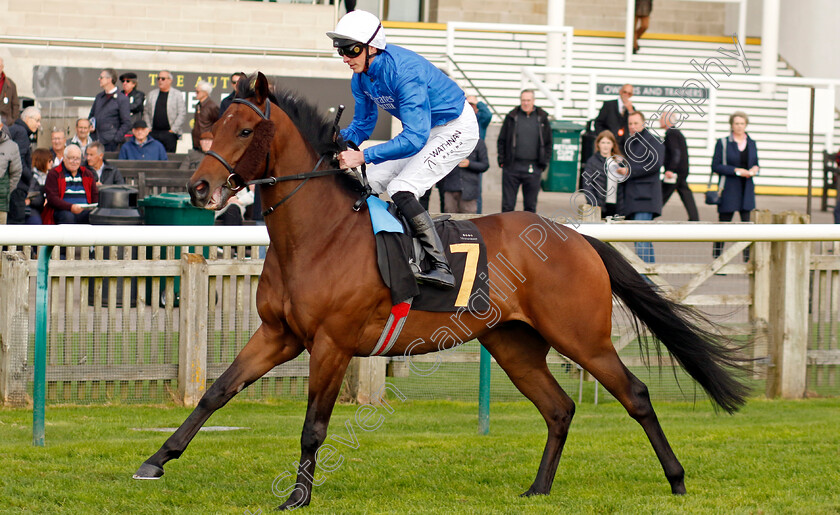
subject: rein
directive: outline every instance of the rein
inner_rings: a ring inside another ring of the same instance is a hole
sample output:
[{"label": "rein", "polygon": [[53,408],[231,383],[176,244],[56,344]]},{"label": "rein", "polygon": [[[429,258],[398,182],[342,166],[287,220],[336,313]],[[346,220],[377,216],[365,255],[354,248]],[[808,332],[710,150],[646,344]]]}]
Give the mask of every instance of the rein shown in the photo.
[{"label": "rein", "polygon": [[[277,208],[288,200],[304,186],[309,179],[313,178],[341,174],[346,170],[336,169],[318,170],[326,156],[322,155],[316,163],[312,171],[281,177],[265,177],[269,172],[270,150],[266,155],[266,166],[263,178],[249,181],[245,181],[223,157],[214,151],[210,150],[205,153],[218,160],[228,171],[229,175],[224,186],[236,193],[249,185],[272,186],[280,182],[303,180],[295,189],[274,205],[262,212],[263,217],[267,216],[274,212]],[[245,105],[252,109],[265,121],[270,121],[270,110],[271,102],[266,100],[265,110],[261,111],[254,103],[242,98],[234,98],[232,102]],[[353,210],[358,210],[355,206]]]}]

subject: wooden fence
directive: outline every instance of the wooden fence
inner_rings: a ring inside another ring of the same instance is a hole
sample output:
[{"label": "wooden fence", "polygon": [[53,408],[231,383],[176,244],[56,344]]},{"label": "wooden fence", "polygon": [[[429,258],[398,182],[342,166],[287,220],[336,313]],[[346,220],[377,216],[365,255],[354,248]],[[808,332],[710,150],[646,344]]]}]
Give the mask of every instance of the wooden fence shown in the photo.
[{"label": "wooden fence", "polygon": [[[49,281],[50,292],[47,376],[47,400],[53,402],[149,402],[177,400],[193,405],[204,390],[228,365],[259,325],[255,302],[256,287],[262,267],[258,247],[139,247],[54,248]],[[728,327],[732,334],[755,336],[751,357],[757,358],[755,370],[770,396],[802,397],[809,393],[840,395],[838,382],[840,318],[840,243],[786,242],[732,243],[717,260],[663,260],[655,264],[642,263],[628,245],[615,242],[614,246],[673,299],[705,309],[715,307],[748,312],[748,317]],[[25,404],[31,382],[32,344],[36,264],[30,246],[3,252],[0,261],[0,396],[6,404]],[[243,393],[245,397],[286,396],[305,397],[309,364],[306,355],[273,370]],[[348,396],[363,401],[388,373],[407,376],[406,364],[398,360],[359,358],[351,366]],[[617,316],[614,325],[615,343],[629,367],[642,366],[641,357],[632,353],[630,325]],[[755,212],[758,223],[807,223],[806,217],[792,213]],[[445,353],[442,362],[477,364],[477,353]],[[719,291],[711,280],[743,283],[743,291]],[[735,262],[742,249],[752,246],[750,263]],[[566,367],[565,359],[554,355],[555,367]],[[682,275],[681,284],[672,278]],[[427,357],[413,359],[421,364]]]},{"label": "wooden fence", "polygon": [[[255,302],[256,285],[262,269],[257,247],[189,247],[146,247],[54,248],[50,270],[49,334],[47,364],[47,400],[52,402],[165,401],[175,399],[194,404],[199,394],[222,373],[258,326]],[[34,304],[34,281],[38,262],[29,258],[33,249],[26,247],[20,251],[4,252],[0,274],[2,341],[2,399],[9,404],[24,403],[32,376],[32,336],[34,329],[29,306]],[[305,396],[308,369],[306,356],[270,371],[246,396],[284,395]]]}]

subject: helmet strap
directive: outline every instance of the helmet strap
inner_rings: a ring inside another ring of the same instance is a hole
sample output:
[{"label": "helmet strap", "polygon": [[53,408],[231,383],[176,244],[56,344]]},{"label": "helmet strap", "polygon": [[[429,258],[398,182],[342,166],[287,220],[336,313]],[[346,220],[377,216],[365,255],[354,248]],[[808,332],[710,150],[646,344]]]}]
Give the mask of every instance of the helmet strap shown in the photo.
[{"label": "helmet strap", "polygon": [[369,68],[370,58],[371,58],[369,50],[370,48],[370,44],[376,36],[382,27],[381,22],[365,44],[365,66],[363,72],[366,73]]}]

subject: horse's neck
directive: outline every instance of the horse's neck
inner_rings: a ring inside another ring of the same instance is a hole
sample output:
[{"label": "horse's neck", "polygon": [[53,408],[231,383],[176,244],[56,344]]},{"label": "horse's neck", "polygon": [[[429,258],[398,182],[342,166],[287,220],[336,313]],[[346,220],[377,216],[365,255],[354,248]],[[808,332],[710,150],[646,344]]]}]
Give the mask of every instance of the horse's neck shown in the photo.
[{"label": "horse's neck", "polygon": [[[271,241],[283,263],[290,265],[300,264],[303,266],[314,257],[335,247],[334,252],[347,250],[335,244],[347,241],[352,232],[359,230],[360,217],[365,213],[352,211],[353,198],[342,189],[335,177],[312,178],[296,193],[265,218]],[[273,206],[301,183],[291,180],[286,187],[279,186],[263,189],[263,209]]]}]

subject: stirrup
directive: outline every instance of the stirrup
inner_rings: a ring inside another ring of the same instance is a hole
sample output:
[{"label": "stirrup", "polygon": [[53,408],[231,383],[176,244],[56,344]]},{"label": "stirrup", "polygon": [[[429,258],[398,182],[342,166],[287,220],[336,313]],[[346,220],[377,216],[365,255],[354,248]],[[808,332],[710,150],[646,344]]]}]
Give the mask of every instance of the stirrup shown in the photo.
[{"label": "stirrup", "polygon": [[436,262],[430,270],[418,272],[415,276],[416,280],[430,285],[440,289],[451,289],[455,287],[455,281],[454,276],[448,266],[444,263]]}]

